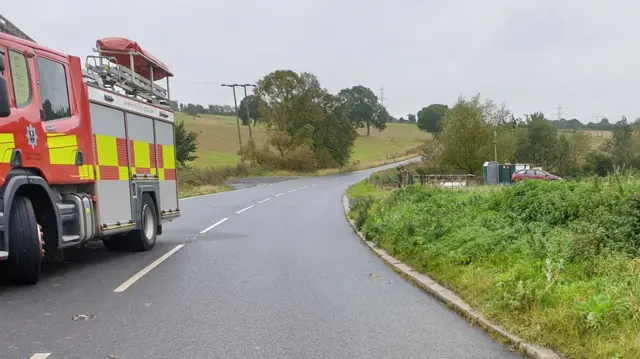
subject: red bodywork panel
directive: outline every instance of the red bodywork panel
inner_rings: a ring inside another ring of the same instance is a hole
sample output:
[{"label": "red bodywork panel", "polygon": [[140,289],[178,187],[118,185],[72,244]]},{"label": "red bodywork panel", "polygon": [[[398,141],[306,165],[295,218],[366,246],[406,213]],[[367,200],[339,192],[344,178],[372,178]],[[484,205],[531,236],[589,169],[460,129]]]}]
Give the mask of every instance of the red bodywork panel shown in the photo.
[{"label": "red bodywork panel", "polygon": [[[66,135],[75,136],[77,143],[77,149],[83,152],[85,165],[95,165],[87,89],[83,81],[82,66],[79,58],[63,54],[49,49],[41,45],[4,34],[0,34],[0,47],[6,54],[9,49],[25,54],[29,76],[29,80],[31,91],[31,98],[28,103],[20,108],[16,108],[16,99],[12,90],[10,94],[12,106],[10,117],[0,119],[0,134],[13,134],[15,147],[21,150],[23,155],[23,167],[36,169],[49,184],[66,184],[89,183],[95,180],[80,179],[78,166],[71,164],[51,164],[48,142],[48,134]],[[64,65],[71,116],[45,122],[40,116],[40,112],[43,108],[39,83],[38,66],[38,56]],[[11,168],[11,164],[4,161],[0,165],[0,187],[4,184],[7,175]],[[9,56],[4,56],[6,70],[4,74],[9,84],[9,89],[13,88]],[[37,139],[34,147],[29,144],[27,130],[30,125],[34,128]]]},{"label": "red bodywork panel", "polygon": [[[130,68],[131,66],[131,59],[129,52],[133,51],[146,57],[138,56],[134,56],[134,71],[138,74],[150,80],[151,80],[149,67],[152,66],[154,67],[153,73],[154,81],[160,80],[168,76],[174,76],[166,65],[149,53],[142,49],[136,41],[118,37],[110,37],[97,40],[96,45],[102,56],[114,57],[117,61],[117,64]],[[123,54],[116,54],[112,52],[120,52]]]}]

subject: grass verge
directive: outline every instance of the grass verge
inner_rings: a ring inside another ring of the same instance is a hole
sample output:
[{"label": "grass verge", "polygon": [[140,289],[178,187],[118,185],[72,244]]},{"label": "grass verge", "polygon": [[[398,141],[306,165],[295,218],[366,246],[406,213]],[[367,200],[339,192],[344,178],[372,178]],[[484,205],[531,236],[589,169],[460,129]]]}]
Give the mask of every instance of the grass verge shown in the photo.
[{"label": "grass verge", "polygon": [[349,188],[348,195],[353,202],[351,216],[365,236],[395,257],[446,285],[491,319],[527,340],[552,348],[572,358],[636,358],[640,350],[640,198],[634,194],[640,192],[640,179],[631,176],[618,175],[605,179],[594,178],[578,182],[529,182],[507,187],[482,187],[469,191],[414,186],[392,191],[378,188],[368,180]]},{"label": "grass verge", "polygon": [[216,193],[230,191],[234,189],[224,185],[202,185],[200,186],[179,186],[178,193],[179,198],[185,198],[203,195]]}]

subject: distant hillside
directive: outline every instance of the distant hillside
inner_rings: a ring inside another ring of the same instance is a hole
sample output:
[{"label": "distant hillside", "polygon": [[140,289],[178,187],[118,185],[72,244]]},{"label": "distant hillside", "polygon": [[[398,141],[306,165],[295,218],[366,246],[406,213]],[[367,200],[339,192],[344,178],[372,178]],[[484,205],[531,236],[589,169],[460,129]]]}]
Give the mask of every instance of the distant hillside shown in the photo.
[{"label": "distant hillside", "polygon": [[[199,158],[194,162],[197,167],[214,167],[234,165],[241,159],[237,154],[239,146],[235,116],[203,115],[194,117],[178,112],[176,116],[177,120],[183,120],[187,129],[201,133],[199,137],[199,148],[196,154]],[[379,161],[405,154],[406,152],[419,146],[432,136],[420,131],[415,124],[388,123],[384,132],[372,131],[370,137],[364,136],[365,132],[361,131],[354,148],[352,159],[362,164]],[[252,129],[253,138],[259,145],[265,140],[265,130],[259,126]],[[249,140],[248,126],[241,126],[241,135],[244,142]]]}]

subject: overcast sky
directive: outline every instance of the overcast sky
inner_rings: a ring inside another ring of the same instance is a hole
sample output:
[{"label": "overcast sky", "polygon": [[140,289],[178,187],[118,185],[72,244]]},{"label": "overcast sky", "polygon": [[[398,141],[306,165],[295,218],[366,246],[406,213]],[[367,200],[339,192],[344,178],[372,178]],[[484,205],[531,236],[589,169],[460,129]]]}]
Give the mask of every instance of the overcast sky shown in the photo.
[{"label": "overcast sky", "polygon": [[40,43],[60,51],[81,56],[88,55],[99,37],[121,36],[137,40],[144,48],[166,63],[174,73],[172,96],[182,102],[229,104],[233,101],[230,89],[220,87],[221,83],[252,83],[271,71],[284,68],[315,73],[327,89],[336,92],[345,87],[361,84],[376,90],[383,86],[389,111],[398,118],[432,103],[452,104],[460,95],[471,96],[478,93],[497,102],[503,102],[518,115],[540,110],[553,119],[560,102],[564,117],[593,122],[597,116],[606,116],[616,122],[624,113],[630,120],[640,115],[640,41],[637,24],[640,13],[640,2],[631,0],[381,0],[172,0],[109,0],[97,2],[82,0],[23,0],[2,2],[2,13]]}]

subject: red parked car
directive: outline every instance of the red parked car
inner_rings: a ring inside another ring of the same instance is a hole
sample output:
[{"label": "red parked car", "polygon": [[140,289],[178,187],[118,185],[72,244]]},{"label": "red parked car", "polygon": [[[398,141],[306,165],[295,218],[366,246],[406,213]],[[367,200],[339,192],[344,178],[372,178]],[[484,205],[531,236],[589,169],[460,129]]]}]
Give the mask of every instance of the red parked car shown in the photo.
[{"label": "red parked car", "polygon": [[536,169],[523,169],[525,170],[520,170],[516,172],[512,175],[512,182],[516,182],[524,179],[539,180],[562,180],[562,178],[558,176],[554,175],[542,170]]}]

